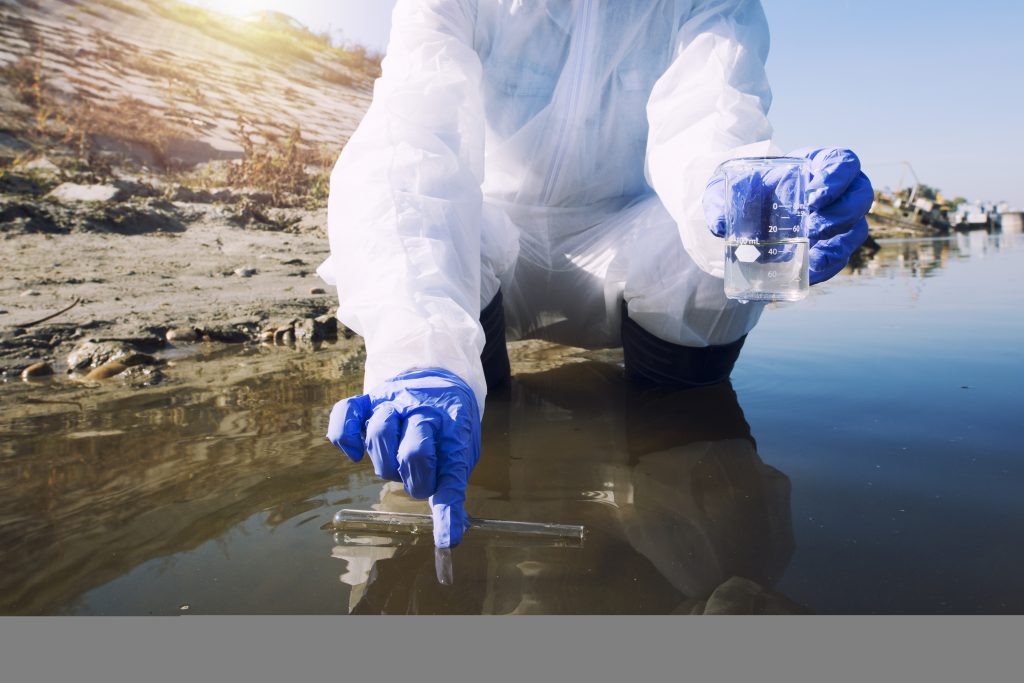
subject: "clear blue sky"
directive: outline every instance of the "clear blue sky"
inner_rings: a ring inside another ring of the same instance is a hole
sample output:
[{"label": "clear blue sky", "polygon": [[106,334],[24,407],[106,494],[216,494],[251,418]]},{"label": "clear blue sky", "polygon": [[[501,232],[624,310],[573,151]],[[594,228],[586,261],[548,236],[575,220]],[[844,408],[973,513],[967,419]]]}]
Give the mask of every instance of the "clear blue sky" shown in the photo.
[{"label": "clear blue sky", "polygon": [[[775,97],[771,112],[777,141],[784,150],[807,145],[840,145],[852,148],[861,156],[866,170],[878,187],[895,186],[901,171],[893,162],[909,161],[922,182],[938,187],[946,193],[975,199],[1004,200],[1024,209],[1024,175],[1017,160],[1024,160],[1024,133],[1018,123],[1024,116],[1024,54],[1021,50],[1024,0],[933,1],[916,0],[762,0],[773,32],[768,67]],[[381,50],[385,47],[394,0],[201,1],[203,5],[233,9],[271,8],[286,12],[318,30],[331,29],[337,36]]]}]

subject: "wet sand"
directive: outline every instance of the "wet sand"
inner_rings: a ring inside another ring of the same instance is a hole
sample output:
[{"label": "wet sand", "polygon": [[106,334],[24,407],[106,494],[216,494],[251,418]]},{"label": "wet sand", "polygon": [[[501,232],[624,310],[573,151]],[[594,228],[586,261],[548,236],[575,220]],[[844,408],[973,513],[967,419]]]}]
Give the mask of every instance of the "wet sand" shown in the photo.
[{"label": "wet sand", "polygon": [[[128,338],[153,335],[162,336],[166,330],[186,326],[202,328],[223,327],[252,332],[273,322],[317,316],[337,307],[336,292],[317,277],[314,271],[329,250],[324,232],[318,229],[291,235],[229,226],[215,207],[199,207],[200,217],[178,234],[133,236],[87,233],[52,236],[33,234],[8,236],[3,242],[5,266],[0,274],[0,338],[6,349],[0,349],[0,370],[14,377],[28,364],[46,360],[59,372],[66,370],[66,356],[78,342],[90,338]],[[45,324],[23,329],[24,324],[44,317],[77,301],[81,303]]]}]

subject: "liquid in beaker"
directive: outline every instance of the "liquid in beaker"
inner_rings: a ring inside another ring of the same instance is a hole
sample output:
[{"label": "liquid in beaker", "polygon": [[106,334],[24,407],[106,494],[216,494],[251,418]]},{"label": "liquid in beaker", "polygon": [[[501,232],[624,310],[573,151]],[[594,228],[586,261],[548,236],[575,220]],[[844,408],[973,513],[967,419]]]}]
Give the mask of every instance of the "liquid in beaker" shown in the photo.
[{"label": "liquid in beaker", "polygon": [[726,221],[726,243],[724,285],[726,297],[743,301],[795,301],[805,298],[809,288],[809,242],[804,218],[806,213],[805,203],[806,159],[785,157],[736,158],[722,164],[717,171],[725,177]]},{"label": "liquid in beaker", "polygon": [[797,301],[806,297],[809,287],[809,241],[805,238],[753,243],[727,242],[725,268],[725,291],[729,298],[745,301]]}]

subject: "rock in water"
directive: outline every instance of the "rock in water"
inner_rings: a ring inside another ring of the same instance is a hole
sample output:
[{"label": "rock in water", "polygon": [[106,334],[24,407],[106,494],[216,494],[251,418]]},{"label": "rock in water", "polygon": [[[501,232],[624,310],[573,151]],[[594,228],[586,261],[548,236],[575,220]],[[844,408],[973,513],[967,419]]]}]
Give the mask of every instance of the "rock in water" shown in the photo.
[{"label": "rock in water", "polygon": [[326,314],[315,318],[316,323],[321,327],[324,337],[329,339],[337,337],[338,331],[338,320],[333,314]]},{"label": "rock in water", "polygon": [[110,361],[95,368],[86,375],[85,379],[90,380],[101,380],[113,377],[123,372],[128,369],[127,365],[119,361]]},{"label": "rock in water", "polygon": [[286,325],[288,326],[283,326],[276,329],[274,335],[274,343],[278,345],[288,345],[295,342],[296,337],[292,325]]},{"label": "rock in water", "polygon": [[80,343],[74,347],[67,357],[67,363],[70,370],[77,370],[92,366],[98,366],[109,360],[113,360],[121,356],[127,355],[133,351],[126,345],[115,342],[100,342],[92,340],[88,340]]},{"label": "rock in water", "polygon": [[704,612],[705,615],[740,614],[748,615],[765,614],[807,614],[808,610],[778,593],[764,588],[750,579],[734,576],[716,588],[708,598]]},{"label": "rock in water", "polygon": [[23,369],[20,376],[24,380],[46,376],[53,374],[53,369],[47,362],[37,362]]},{"label": "rock in water", "polygon": [[322,341],[324,337],[324,333],[323,326],[318,324],[315,319],[305,319],[295,325],[294,330],[296,340],[300,342],[313,342]]},{"label": "rock in water", "polygon": [[127,367],[144,366],[158,365],[157,359],[149,354],[141,353],[132,353],[117,360]]},{"label": "rock in water", "polygon": [[131,344],[120,341],[99,341],[90,339],[82,342],[75,346],[66,358],[69,370],[82,370],[88,367],[98,367],[110,361],[123,361],[127,366],[145,364],[154,364],[158,361],[148,354],[137,352],[143,340],[139,340],[140,344]]},{"label": "rock in water", "polygon": [[154,386],[162,382],[165,377],[158,367],[146,366],[136,366],[128,368],[122,376],[133,385],[139,387]]},{"label": "rock in water", "polygon": [[215,325],[211,326],[205,326],[201,329],[203,340],[226,343],[244,343],[250,340],[249,335],[245,332],[229,325]]}]

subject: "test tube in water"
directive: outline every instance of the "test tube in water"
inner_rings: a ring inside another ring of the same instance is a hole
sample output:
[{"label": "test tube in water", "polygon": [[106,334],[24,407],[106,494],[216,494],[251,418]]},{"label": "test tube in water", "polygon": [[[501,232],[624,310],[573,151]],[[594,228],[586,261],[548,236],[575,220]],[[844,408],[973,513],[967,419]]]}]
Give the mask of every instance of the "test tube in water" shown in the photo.
[{"label": "test tube in water", "polygon": [[[432,533],[432,519],[430,515],[424,514],[342,509],[335,513],[331,527],[336,530],[347,531],[355,530],[388,533]],[[516,535],[525,538],[531,537],[546,541],[559,541],[569,545],[581,544],[584,537],[584,527],[580,525],[552,524],[488,519],[471,517],[469,529],[500,535]]]}]

